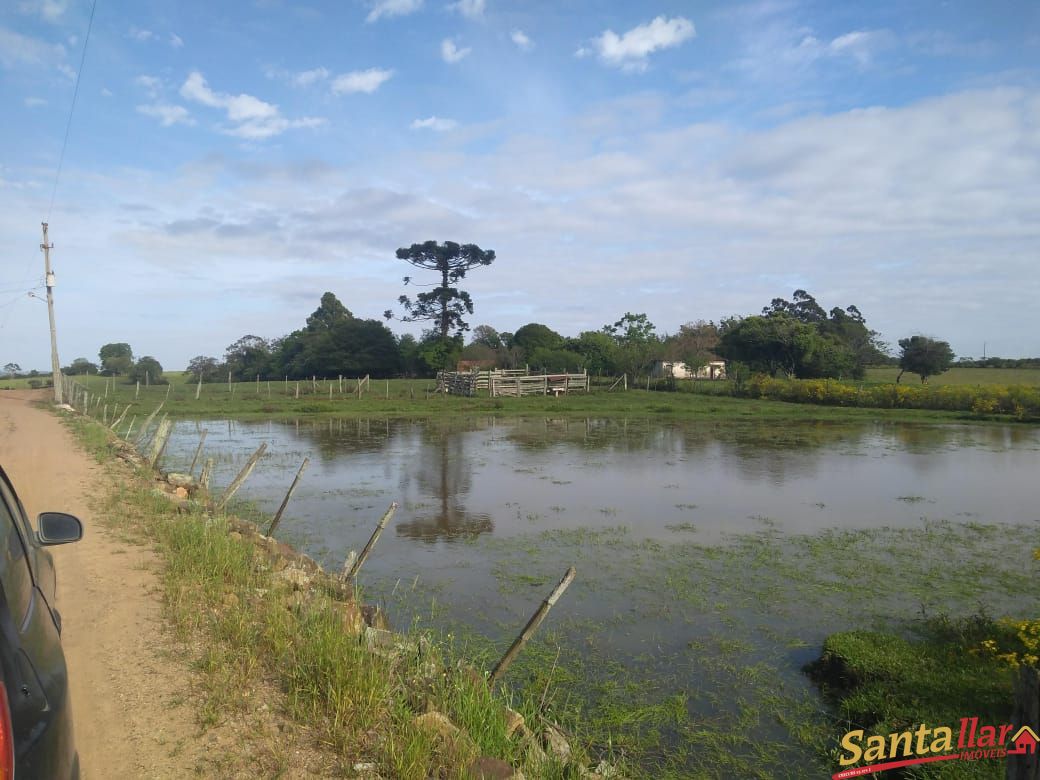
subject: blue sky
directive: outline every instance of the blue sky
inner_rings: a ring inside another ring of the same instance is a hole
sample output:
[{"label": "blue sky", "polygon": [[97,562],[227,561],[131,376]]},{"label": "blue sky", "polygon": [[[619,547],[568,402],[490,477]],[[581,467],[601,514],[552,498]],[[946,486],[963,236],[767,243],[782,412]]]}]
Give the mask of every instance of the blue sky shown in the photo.
[{"label": "blue sky", "polygon": [[300,326],[329,289],[357,316],[377,317],[395,302],[409,268],[393,257],[395,248],[430,239],[469,242],[497,250],[498,261],[465,280],[477,306],[471,322],[508,330],[538,320],[569,336],[613,322],[626,311],[644,312],[666,333],[689,321],[755,313],[774,298],[805,287],[827,308],[855,304],[888,342],[918,332],[946,339],[962,355],[1040,356],[1040,4],[1033,2],[656,2],[367,0],[351,2],[98,0],[64,163],[55,189],[56,172],[91,7],[90,0],[8,0],[0,14],[0,364],[50,365],[46,308],[24,294],[41,284],[40,221],[50,222],[61,359],[94,358],[101,343],[120,340],[176,369],[198,354],[218,355],[242,334],[277,337]]}]

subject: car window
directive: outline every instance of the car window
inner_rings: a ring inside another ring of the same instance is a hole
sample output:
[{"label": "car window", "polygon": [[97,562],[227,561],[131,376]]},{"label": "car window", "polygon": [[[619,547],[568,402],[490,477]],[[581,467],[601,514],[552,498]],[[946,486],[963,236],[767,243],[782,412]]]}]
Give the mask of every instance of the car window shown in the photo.
[{"label": "car window", "polygon": [[[8,482],[0,478],[0,494],[7,502],[22,535],[22,541],[27,545],[32,545],[37,537],[31,522],[25,512],[24,507]],[[34,568],[30,558],[30,569]]]},{"label": "car window", "polygon": [[19,532],[15,525],[17,509],[9,505],[10,497],[4,485],[0,485],[0,579],[12,613],[20,627],[31,603],[33,586],[25,549]]}]

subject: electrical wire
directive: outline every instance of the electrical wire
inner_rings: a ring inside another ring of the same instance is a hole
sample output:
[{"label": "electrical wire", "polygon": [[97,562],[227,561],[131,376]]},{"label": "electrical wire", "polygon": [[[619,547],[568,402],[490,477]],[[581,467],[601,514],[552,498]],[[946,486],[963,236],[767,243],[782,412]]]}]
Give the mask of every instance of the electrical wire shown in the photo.
[{"label": "electrical wire", "polygon": [[55,199],[69,137],[80,84],[87,51],[97,4],[97,0],[93,0],[79,68],[77,72],[73,95],[65,131],[49,205],[47,211],[47,216],[45,221],[49,222]]},{"label": "electrical wire", "polygon": [[[97,5],[97,0],[93,0],[78,71],[76,77],[73,94],[56,171],[50,199],[46,214],[45,222],[49,222],[51,217],[62,170],[80,85]],[[17,296],[0,305],[0,309],[4,310],[3,316],[0,320],[0,329],[5,328],[14,306],[24,295],[28,291],[24,291]],[[26,270],[27,272],[32,260],[26,262]],[[38,289],[38,285],[31,289]]]}]

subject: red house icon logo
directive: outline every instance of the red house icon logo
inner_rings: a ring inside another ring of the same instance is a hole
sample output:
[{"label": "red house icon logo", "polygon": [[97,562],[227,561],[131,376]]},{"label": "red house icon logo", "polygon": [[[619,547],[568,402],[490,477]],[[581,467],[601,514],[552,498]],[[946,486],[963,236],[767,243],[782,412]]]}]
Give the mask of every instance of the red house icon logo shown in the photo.
[{"label": "red house icon logo", "polygon": [[1038,743],[1040,743],[1040,738],[1034,730],[1028,726],[1022,726],[1011,739],[1014,744],[1014,748],[1007,750],[1008,755],[1022,755],[1027,753],[1032,754],[1036,753]]}]

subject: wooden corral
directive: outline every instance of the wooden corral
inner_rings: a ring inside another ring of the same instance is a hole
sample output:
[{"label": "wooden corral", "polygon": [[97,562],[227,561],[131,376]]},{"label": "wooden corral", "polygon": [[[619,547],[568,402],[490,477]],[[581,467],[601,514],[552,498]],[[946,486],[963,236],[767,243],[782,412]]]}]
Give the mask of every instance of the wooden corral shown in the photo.
[{"label": "wooden corral", "polygon": [[437,391],[455,395],[474,396],[486,390],[491,397],[517,397],[529,395],[558,395],[574,392],[588,392],[590,384],[587,372],[576,374],[551,374],[531,375],[524,369],[463,372],[439,372],[437,376]]}]

